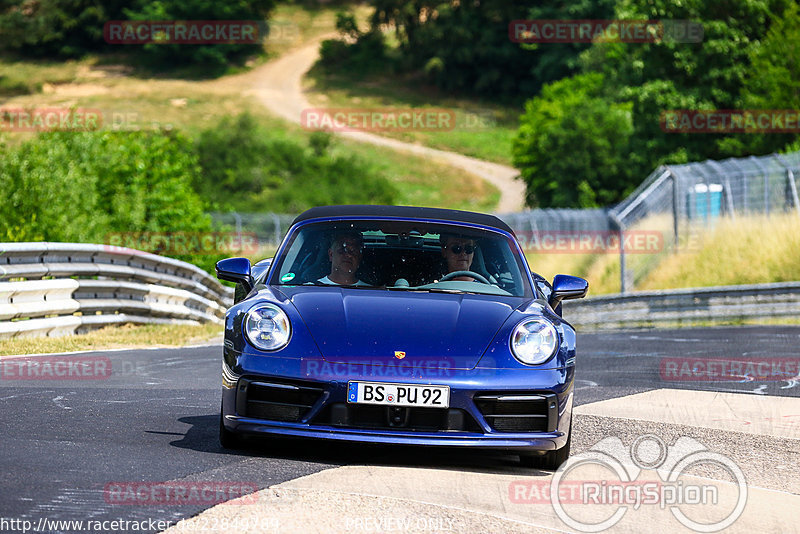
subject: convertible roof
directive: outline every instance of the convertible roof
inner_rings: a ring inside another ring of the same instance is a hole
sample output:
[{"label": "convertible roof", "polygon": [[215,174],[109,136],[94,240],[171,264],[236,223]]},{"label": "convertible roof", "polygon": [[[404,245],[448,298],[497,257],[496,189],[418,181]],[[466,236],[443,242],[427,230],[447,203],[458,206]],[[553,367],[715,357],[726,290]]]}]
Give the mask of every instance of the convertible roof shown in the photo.
[{"label": "convertible roof", "polygon": [[331,205],[311,208],[296,217],[293,224],[310,219],[333,217],[386,217],[409,218],[458,222],[477,224],[494,228],[505,231],[514,235],[513,230],[505,223],[494,215],[485,214],[465,211],[436,208],[404,206],[369,205]]}]

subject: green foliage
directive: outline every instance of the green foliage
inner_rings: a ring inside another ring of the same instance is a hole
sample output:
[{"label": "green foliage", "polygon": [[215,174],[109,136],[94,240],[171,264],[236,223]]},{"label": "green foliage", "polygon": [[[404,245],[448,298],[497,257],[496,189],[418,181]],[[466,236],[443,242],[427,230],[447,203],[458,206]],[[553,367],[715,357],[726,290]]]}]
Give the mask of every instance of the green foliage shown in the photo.
[{"label": "green foliage", "polygon": [[630,104],[609,103],[603,93],[604,80],[602,74],[592,73],[565,79],[545,86],[541,95],[527,102],[525,114],[521,117],[519,133],[514,143],[514,164],[520,169],[527,186],[526,203],[532,206],[561,207],[597,207],[620,201],[642,178],[631,171],[627,156],[633,130]]},{"label": "green foliage", "polygon": [[[0,52],[13,53],[30,57],[80,57],[87,53],[121,49],[105,42],[103,32],[105,23],[112,20],[252,20],[265,22],[275,4],[275,0],[241,0],[233,2],[216,2],[208,0],[138,0],[132,3],[115,0],[100,2],[96,0],[4,0],[0,5]],[[241,61],[245,57],[262,51],[260,44],[224,44],[192,45],[152,43],[122,47],[138,61],[157,69],[187,66],[201,66],[205,75],[221,74],[229,63]]]},{"label": "green foliage", "polygon": [[737,0],[723,3],[689,0],[677,4],[669,0],[618,0],[615,18],[637,20],[690,20],[703,24],[702,42],[688,43],[667,39],[652,43],[595,43],[582,57],[584,71],[596,71],[604,73],[610,101],[633,103],[633,117],[634,133],[630,147],[632,158],[631,164],[642,178],[660,163],[716,159],[731,155],[730,150],[724,149],[726,134],[684,134],[668,133],[661,130],[660,119],[664,111],[678,109],[735,109],[740,104],[742,87],[747,79],[752,77],[751,59],[774,19],[775,10],[782,12],[785,0]]},{"label": "green foliage", "polygon": [[[537,85],[534,92],[538,92],[543,85],[576,74],[580,71],[580,53],[590,48],[591,43],[535,43],[520,45],[531,57],[532,63],[530,74]],[[527,18],[531,20],[603,20],[613,18],[614,12],[615,0],[578,0],[571,2],[563,2],[563,0],[546,0],[531,7]]]},{"label": "green foliage", "polygon": [[[580,56],[581,73],[544,87],[540,96],[529,100],[515,146],[514,160],[528,184],[528,203],[544,206],[567,206],[606,205],[620,199],[658,165],[767,152],[785,147],[794,136],[780,135],[671,133],[661,129],[662,113],[671,110],[706,110],[746,108],[796,109],[800,103],[797,60],[800,25],[795,6],[784,13],[786,0],[734,0],[724,3],[689,0],[678,3],[668,0],[617,0],[613,18],[624,20],[688,20],[703,24],[703,42],[689,43],[667,38],[652,43],[620,43],[596,42]],[[569,63],[554,61],[565,69]],[[592,72],[600,78],[587,77]]]},{"label": "green foliage", "polygon": [[[234,2],[218,2],[211,0],[161,0],[154,2],[142,0],[132,8],[124,10],[126,17],[132,20],[259,20],[265,22],[275,4],[275,0],[242,0]],[[252,55],[261,51],[260,44],[223,44],[191,45],[150,43],[142,46],[139,55],[152,66],[161,67],[188,65],[202,66],[203,70],[212,75],[222,74],[229,62],[239,62],[248,55]]]},{"label": "green foliage", "polygon": [[[51,241],[105,243],[110,233],[157,232],[202,232],[211,230],[210,218],[204,214],[204,203],[192,188],[192,178],[200,171],[190,141],[182,136],[146,132],[49,132],[4,153],[0,159],[0,238],[17,241],[47,240]],[[177,256],[176,257],[210,268],[217,256]]]},{"label": "green foliage", "polygon": [[[374,0],[375,11],[371,23],[373,32],[378,32],[383,24],[393,27],[399,44],[397,68],[407,71],[420,71],[440,89],[513,101],[538,92],[543,84],[577,72],[579,53],[587,48],[588,44],[553,44],[529,45],[512,42],[507,31],[512,20],[529,19],[604,19],[612,15],[614,0],[583,0],[565,5],[562,1],[551,0],[544,2],[501,0],[489,2],[424,2],[404,0]],[[347,54],[347,49],[340,47],[335,54]]]},{"label": "green foliage", "polygon": [[371,73],[391,71],[393,66],[387,55],[387,48],[383,34],[377,29],[365,32],[360,31],[353,15],[348,13],[337,13],[336,29],[343,35],[344,39],[329,39],[322,42],[320,48],[321,65],[326,72],[336,72],[345,71],[350,75],[363,76]]},{"label": "green foliage", "polygon": [[100,2],[96,0],[42,0],[34,2],[26,0],[6,0],[0,3],[0,52],[13,52],[32,57],[76,57],[103,46],[103,27],[106,21],[122,18],[122,9],[126,3],[116,0]]},{"label": "green foliage", "polygon": [[12,96],[28,94],[35,92],[36,87],[31,87],[33,85],[22,80],[15,79],[4,75],[0,75],[0,96]]},{"label": "green foliage", "polygon": [[510,40],[507,29],[510,21],[526,18],[531,3],[502,0],[490,2],[422,2],[403,0],[376,0],[372,26],[374,32],[382,25],[392,25],[395,29],[401,57],[398,62],[401,69],[421,71],[439,88],[462,93],[518,99],[520,95],[531,94],[539,85],[530,73],[534,62],[534,55]]},{"label": "green foliage", "polygon": [[262,127],[247,113],[234,118],[226,118],[216,127],[203,132],[195,144],[202,171],[196,175],[195,188],[206,198],[215,199],[214,208],[218,210],[265,211],[293,213],[318,205],[346,203],[391,204],[396,200],[397,193],[389,181],[356,158],[335,155],[331,150],[331,135],[317,131],[310,136],[308,148],[285,138],[281,134]]},{"label": "green foliage", "polygon": [[[740,109],[786,110],[800,110],[800,18],[800,7],[795,3],[791,3],[780,18],[775,19],[764,39],[753,47],[750,54],[751,69],[743,83]],[[765,134],[761,135],[740,134],[724,139],[720,146],[724,152],[738,156],[752,154],[765,154],[784,150],[795,141],[800,141],[798,134]]]}]

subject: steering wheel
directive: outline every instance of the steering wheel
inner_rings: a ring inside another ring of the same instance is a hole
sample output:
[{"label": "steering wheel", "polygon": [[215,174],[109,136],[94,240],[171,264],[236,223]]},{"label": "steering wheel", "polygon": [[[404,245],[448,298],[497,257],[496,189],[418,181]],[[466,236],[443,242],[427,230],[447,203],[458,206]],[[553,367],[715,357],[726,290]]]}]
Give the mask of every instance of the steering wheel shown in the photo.
[{"label": "steering wheel", "polygon": [[468,276],[482,283],[488,285],[492,284],[482,275],[478,273],[471,271],[465,270],[460,271],[456,271],[449,273],[442,277],[439,281],[441,282],[448,281],[456,277],[461,276]]}]

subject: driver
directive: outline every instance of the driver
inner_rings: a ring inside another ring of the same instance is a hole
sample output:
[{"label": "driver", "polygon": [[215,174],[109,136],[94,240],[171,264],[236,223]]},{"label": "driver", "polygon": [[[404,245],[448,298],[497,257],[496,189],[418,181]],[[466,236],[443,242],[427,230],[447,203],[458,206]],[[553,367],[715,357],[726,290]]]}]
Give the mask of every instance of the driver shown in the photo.
[{"label": "driver", "polygon": [[331,263],[331,270],[329,274],[317,281],[325,284],[336,285],[346,285],[365,286],[369,284],[357,278],[356,274],[362,258],[363,242],[361,234],[355,231],[348,231],[335,233],[328,250],[328,257]]},{"label": "driver", "polygon": [[[440,238],[441,252],[446,264],[447,273],[458,271],[470,271],[473,260],[476,247],[475,240],[470,238],[452,235],[442,234]],[[473,277],[467,276],[459,276],[451,279],[461,281],[476,281]]]}]

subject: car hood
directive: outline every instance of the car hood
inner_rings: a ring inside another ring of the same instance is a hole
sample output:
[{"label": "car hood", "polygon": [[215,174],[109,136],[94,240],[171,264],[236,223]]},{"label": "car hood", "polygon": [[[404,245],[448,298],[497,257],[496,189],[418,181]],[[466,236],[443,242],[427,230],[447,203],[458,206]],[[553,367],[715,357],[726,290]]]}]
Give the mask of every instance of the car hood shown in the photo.
[{"label": "car hood", "polygon": [[327,362],[392,365],[457,369],[473,369],[497,332],[511,313],[527,300],[523,298],[467,294],[432,293],[326,287],[283,287],[279,289],[294,305]]}]

